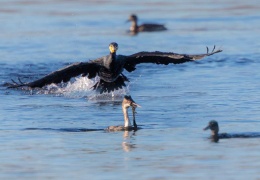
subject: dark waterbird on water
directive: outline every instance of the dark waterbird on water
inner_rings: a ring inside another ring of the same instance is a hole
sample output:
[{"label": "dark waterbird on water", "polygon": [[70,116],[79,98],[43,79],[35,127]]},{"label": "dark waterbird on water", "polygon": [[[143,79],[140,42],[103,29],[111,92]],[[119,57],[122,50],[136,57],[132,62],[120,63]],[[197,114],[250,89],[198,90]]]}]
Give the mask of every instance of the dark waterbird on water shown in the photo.
[{"label": "dark waterbird on water", "polygon": [[133,15],[130,15],[128,21],[127,19],[128,23],[130,20],[132,23],[130,28],[130,32],[135,34],[139,32],[146,32],[159,31],[163,31],[168,29],[163,25],[161,24],[150,24],[152,23],[146,24],[138,25],[138,19],[136,15],[135,14],[131,14]]},{"label": "dark waterbird on water", "polygon": [[93,78],[99,76],[100,80],[92,88],[100,93],[109,92],[120,89],[125,86],[125,81],[129,81],[127,77],[122,74],[124,69],[130,72],[135,70],[137,64],[146,63],[165,64],[163,65],[174,64],[178,64],[198,60],[211,55],[221,52],[223,50],[215,50],[215,45],[213,49],[209,54],[207,47],[207,54],[188,55],[190,54],[179,54],[171,52],[161,52],[157,51],[153,52],[139,52],[128,56],[122,55],[116,55],[116,51],[118,50],[118,44],[114,42],[109,45],[110,54],[106,56],[87,62],[80,62],[74,63],[68,66],[53,72],[37,80],[27,83],[22,83],[19,77],[20,83],[13,81],[14,84],[9,84],[9,88],[16,88],[26,86],[31,88],[42,87],[49,84],[54,83],[68,82],[72,78],[81,75],[84,77]]},{"label": "dark waterbird on water", "polygon": [[203,129],[203,130],[207,130],[210,129],[211,131],[211,137],[210,137],[213,142],[218,142],[219,139],[237,138],[251,138],[260,137],[260,133],[247,133],[233,134],[223,133],[219,133],[219,126],[217,121],[213,120],[211,120],[210,122],[209,120],[208,126]]}]

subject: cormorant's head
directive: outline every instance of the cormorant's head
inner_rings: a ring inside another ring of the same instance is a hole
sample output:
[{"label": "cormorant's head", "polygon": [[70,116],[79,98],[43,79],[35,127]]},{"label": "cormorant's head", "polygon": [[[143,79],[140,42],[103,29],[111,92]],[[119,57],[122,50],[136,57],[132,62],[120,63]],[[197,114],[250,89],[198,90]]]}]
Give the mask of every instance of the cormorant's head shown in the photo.
[{"label": "cormorant's head", "polygon": [[214,120],[211,120],[208,124],[208,126],[203,129],[206,130],[210,129],[212,131],[212,135],[217,135],[219,130],[218,122]]},{"label": "cormorant's head", "polygon": [[125,94],[124,99],[122,103],[122,106],[125,108],[134,107],[132,108],[140,107],[141,107],[141,106],[134,102],[134,100],[130,97],[132,96],[128,96],[126,95]]},{"label": "cormorant's head", "polygon": [[130,15],[128,21],[135,21],[135,23],[138,19],[136,15],[135,14],[131,14],[133,15]]},{"label": "cormorant's head", "polygon": [[115,42],[113,42],[109,44],[109,47],[110,53],[115,53],[116,52],[118,48],[118,44]]}]

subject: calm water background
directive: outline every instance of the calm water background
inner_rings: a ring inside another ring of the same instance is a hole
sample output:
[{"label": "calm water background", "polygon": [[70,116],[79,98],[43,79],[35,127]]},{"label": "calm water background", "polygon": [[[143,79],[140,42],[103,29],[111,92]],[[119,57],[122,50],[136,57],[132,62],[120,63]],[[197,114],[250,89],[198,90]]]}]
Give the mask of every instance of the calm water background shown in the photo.
[{"label": "calm water background", "polygon": [[[19,0],[1,0],[0,5],[0,84],[0,179],[155,179],[260,179],[260,139],[226,139],[213,144],[208,138],[210,133],[202,131],[210,119],[218,120],[221,132],[260,132],[260,20],[260,4],[258,0],[239,1],[235,0],[224,1],[200,0],[195,2],[191,0],[172,1],[146,0],[141,2],[128,0],[118,1],[82,1],[51,0],[41,1]],[[149,65],[140,65],[134,73],[125,73],[131,81],[128,87],[123,91],[116,92],[114,98],[110,95],[103,97],[95,95],[89,88],[93,82],[80,78],[63,88],[49,86],[45,89],[32,92],[28,91],[6,89],[3,84],[19,77],[24,81],[36,79],[71,62],[84,61],[100,57],[108,53],[108,44],[115,41],[119,44],[119,54],[131,54],[141,51],[172,51],[180,53],[205,53],[207,45],[211,48],[215,45],[225,51],[198,62],[167,66]],[[137,122],[143,129],[136,132],[121,132],[109,133],[102,131],[82,132],[81,128],[102,129],[110,125],[123,125],[121,102],[123,93],[131,94],[134,100],[143,107],[138,109]],[[130,25],[125,22],[131,12],[139,15],[140,22],[157,22],[165,24],[169,30],[165,32],[147,33],[130,36],[126,32]]]}]

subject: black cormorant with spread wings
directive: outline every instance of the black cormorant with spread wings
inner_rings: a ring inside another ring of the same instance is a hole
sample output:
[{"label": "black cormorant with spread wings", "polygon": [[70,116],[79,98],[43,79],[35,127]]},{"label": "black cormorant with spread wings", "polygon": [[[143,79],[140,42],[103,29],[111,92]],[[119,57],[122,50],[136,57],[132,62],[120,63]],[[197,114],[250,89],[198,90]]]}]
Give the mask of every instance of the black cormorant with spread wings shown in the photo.
[{"label": "black cormorant with spread wings", "polygon": [[153,52],[139,52],[128,56],[122,55],[116,55],[116,51],[118,50],[118,43],[112,42],[109,46],[110,54],[106,56],[93,60],[86,62],[80,62],[74,63],[68,66],[53,72],[37,80],[27,83],[22,83],[19,78],[20,83],[15,82],[15,80],[13,85],[9,85],[9,88],[16,88],[20,87],[25,86],[32,88],[40,88],[44,86],[52,83],[56,83],[67,82],[73,77],[80,76],[78,75],[86,76],[90,79],[99,76],[100,80],[92,88],[100,93],[109,92],[120,89],[124,86],[126,81],[130,81],[122,73],[124,69],[130,72],[135,70],[137,64],[146,63],[165,64],[163,65],[174,64],[178,64],[198,60],[211,55],[221,52],[223,50],[215,50],[215,45],[213,50],[209,53],[207,47],[207,53],[194,55],[171,53],[173,52],[161,52],[157,51]]}]

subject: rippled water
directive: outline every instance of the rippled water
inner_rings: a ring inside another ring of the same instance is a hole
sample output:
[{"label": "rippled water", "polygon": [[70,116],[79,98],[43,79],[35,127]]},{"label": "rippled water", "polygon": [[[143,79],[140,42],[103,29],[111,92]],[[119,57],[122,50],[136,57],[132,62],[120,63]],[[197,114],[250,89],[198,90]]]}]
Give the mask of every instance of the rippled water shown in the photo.
[{"label": "rippled water", "polygon": [[[1,41],[0,46],[0,138],[0,179],[163,179],[260,179],[260,138],[244,139],[225,139],[213,144],[209,139],[209,132],[201,131],[212,118],[219,122],[221,132],[239,133],[244,132],[260,132],[260,75],[259,71],[260,47],[260,6],[258,0],[240,1],[211,1],[201,0],[194,2],[190,0],[178,1],[144,1],[140,2],[130,1],[67,1],[63,0],[47,1],[8,0],[0,2],[0,37]],[[139,65],[134,73],[125,73],[131,82],[124,90],[103,96],[97,96],[90,88],[94,82],[83,78],[78,78],[61,88],[54,85],[35,91],[6,89],[4,84],[20,77],[25,82],[38,78],[69,63],[98,58],[108,53],[108,44],[115,40],[119,45],[119,54],[131,54],[141,51],[172,51],[180,53],[205,53],[207,45],[210,49],[215,45],[225,51],[206,58],[199,62],[165,66],[159,65]],[[143,128],[135,132],[119,132],[109,133],[102,130],[108,126],[123,124],[121,105],[122,96],[127,93],[131,94],[134,100],[143,107],[137,109],[137,123]],[[135,36],[128,35],[127,30],[131,24],[124,23],[131,13],[137,13],[141,22],[154,22],[163,23],[169,30],[164,32],[139,34]]]}]

